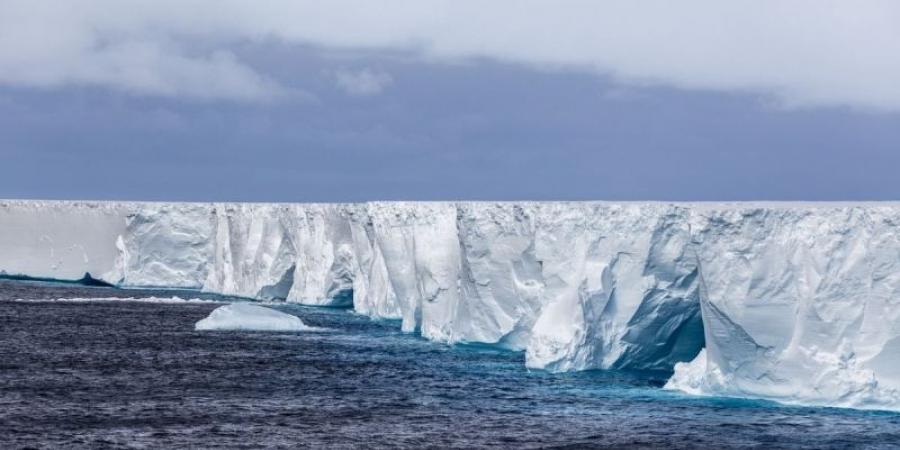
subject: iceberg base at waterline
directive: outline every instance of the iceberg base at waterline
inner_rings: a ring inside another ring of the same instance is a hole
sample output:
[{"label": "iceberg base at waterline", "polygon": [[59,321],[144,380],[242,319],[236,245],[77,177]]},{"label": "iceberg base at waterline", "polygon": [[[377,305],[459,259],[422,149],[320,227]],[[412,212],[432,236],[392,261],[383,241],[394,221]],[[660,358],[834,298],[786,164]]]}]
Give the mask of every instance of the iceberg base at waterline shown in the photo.
[{"label": "iceberg base at waterline", "polygon": [[[851,353],[833,354],[822,352],[791,359],[785,358],[773,363],[766,361],[749,361],[742,366],[724,369],[710,355],[705,348],[692,362],[676,363],[673,374],[663,389],[679,391],[690,395],[758,399],[773,401],[787,405],[836,407],[871,410],[900,411],[900,391],[894,381],[893,371],[882,366],[878,371],[874,366],[877,361],[866,361]],[[900,360],[893,359],[894,365]]]},{"label": "iceberg base at waterline", "polygon": [[245,303],[232,303],[213,310],[209,315],[195,324],[195,330],[201,331],[222,330],[261,331],[314,331],[320,329],[304,324],[301,319],[293,315],[262,306]]}]

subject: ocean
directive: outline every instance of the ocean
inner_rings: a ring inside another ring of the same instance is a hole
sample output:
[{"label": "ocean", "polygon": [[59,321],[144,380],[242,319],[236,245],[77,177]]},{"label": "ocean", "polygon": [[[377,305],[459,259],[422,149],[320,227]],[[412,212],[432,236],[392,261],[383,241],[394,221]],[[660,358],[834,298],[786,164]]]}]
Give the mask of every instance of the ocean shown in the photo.
[{"label": "ocean", "polygon": [[[439,344],[400,331],[399,322],[371,320],[346,309],[277,305],[271,307],[299,316],[306,324],[328,329],[314,332],[274,332],[194,331],[193,325],[229,298],[194,292],[131,290],[25,281],[0,281],[0,448],[467,448],[900,448],[900,413],[788,406],[753,400],[694,397],[661,389],[669,374],[656,372],[594,371],[556,374],[525,369],[523,354],[484,346]],[[208,299],[204,302],[172,302],[108,301],[108,297],[172,297]]]}]

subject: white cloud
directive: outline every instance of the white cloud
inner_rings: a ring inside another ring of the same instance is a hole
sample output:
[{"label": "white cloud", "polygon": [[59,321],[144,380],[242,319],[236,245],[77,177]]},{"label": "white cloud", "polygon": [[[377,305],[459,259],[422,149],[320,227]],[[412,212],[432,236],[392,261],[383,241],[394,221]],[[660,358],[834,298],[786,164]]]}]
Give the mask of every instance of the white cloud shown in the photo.
[{"label": "white cloud", "polygon": [[172,34],[178,29],[151,31],[153,16],[134,18],[129,26],[126,19],[119,30],[114,19],[118,8],[109,8],[109,16],[100,13],[101,2],[86,3],[85,9],[77,9],[74,2],[10,2],[0,3],[0,84],[50,88],[72,84],[104,86],[136,94],[205,99],[220,99],[242,101],[267,101],[291,96],[306,97],[304,93],[284,87],[239,61],[224,47],[202,54],[188,54],[179,39]]},{"label": "white cloud", "polygon": [[[543,70],[572,70],[608,75],[628,84],[652,84],[683,88],[761,93],[790,106],[842,105],[875,110],[900,111],[900,4],[892,0],[755,0],[535,1],[399,0],[386,2],[368,0],[286,1],[189,0],[56,2],[36,0],[4,0],[0,5],[0,82],[13,85],[58,86],[71,83],[96,84],[148,94],[193,96],[203,98],[264,99],[283,96],[286,89],[228,54],[227,49],[234,42],[273,40],[331,48],[406,50],[426,60],[451,61],[485,58],[522,64]],[[192,55],[182,50],[195,39],[219,48],[219,53]]]},{"label": "white cloud", "polygon": [[358,96],[370,96],[379,94],[385,90],[393,81],[391,75],[385,72],[366,68],[358,71],[340,70],[335,73],[335,83],[340,89],[349,95]]}]

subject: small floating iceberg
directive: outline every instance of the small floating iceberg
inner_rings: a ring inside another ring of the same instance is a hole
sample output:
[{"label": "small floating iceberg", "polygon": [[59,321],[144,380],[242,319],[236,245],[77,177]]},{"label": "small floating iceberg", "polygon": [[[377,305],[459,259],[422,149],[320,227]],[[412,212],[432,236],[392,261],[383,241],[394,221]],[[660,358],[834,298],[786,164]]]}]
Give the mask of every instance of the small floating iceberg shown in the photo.
[{"label": "small floating iceberg", "polygon": [[233,303],[216,308],[205,318],[195,323],[195,330],[224,330],[267,331],[313,331],[322,329],[308,326],[301,321],[298,317],[269,308],[247,303]]}]

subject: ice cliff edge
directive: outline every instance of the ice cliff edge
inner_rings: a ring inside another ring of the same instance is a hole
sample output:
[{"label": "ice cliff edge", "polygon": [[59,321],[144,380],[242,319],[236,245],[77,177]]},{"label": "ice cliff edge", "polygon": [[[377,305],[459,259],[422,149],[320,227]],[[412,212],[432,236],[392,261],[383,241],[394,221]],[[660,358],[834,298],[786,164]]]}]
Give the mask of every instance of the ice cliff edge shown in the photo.
[{"label": "ice cliff edge", "polygon": [[767,398],[789,402],[900,409],[900,205],[894,204],[520,202],[516,203],[460,202],[438,203],[377,202],[353,204],[269,204],[74,202],[0,200],[0,269],[7,274],[64,279],[96,278],[116,285],[195,288],[218,293],[318,305],[345,304],[368,316],[402,319],[402,328],[438,341],[489,343],[525,351],[527,366],[559,371],[598,368],[670,369],[678,363],[670,386],[691,392]]}]

